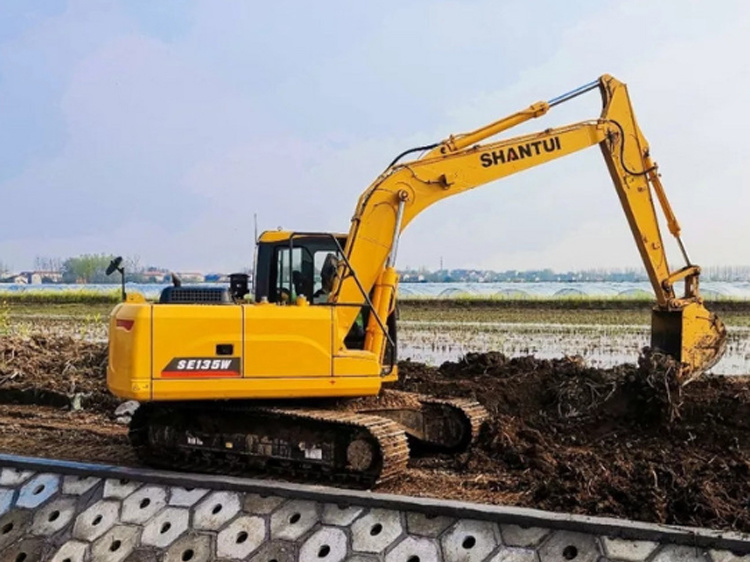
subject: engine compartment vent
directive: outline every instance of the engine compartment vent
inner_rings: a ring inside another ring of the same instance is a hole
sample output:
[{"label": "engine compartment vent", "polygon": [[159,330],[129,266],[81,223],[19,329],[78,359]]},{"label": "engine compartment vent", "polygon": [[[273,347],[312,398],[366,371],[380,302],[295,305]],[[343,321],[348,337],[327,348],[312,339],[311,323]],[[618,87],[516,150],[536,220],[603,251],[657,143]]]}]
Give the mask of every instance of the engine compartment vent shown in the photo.
[{"label": "engine compartment vent", "polygon": [[178,287],[167,287],[163,289],[160,295],[159,304],[233,304],[234,302],[228,289],[223,287],[201,287],[182,286]]}]

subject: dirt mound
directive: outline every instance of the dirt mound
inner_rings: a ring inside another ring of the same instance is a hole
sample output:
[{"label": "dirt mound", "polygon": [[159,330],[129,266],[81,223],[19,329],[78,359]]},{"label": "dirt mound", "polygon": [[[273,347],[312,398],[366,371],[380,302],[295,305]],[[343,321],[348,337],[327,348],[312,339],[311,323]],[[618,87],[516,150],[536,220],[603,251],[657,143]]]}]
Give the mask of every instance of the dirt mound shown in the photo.
[{"label": "dirt mound", "polygon": [[109,410],[119,402],[108,392],[106,384],[107,344],[88,342],[70,337],[51,337],[34,335],[28,338],[8,337],[0,338],[0,400],[7,402],[46,404],[57,406],[75,405],[92,409],[100,408]]},{"label": "dirt mound", "polygon": [[[454,481],[455,490],[444,489],[442,495],[594,515],[607,515],[656,522],[750,531],[750,383],[741,378],[713,377],[680,387],[670,362],[658,356],[644,355],[638,365],[625,365],[610,369],[589,368],[578,358],[542,360],[531,357],[508,358],[498,353],[468,354],[461,361],[445,363],[439,369],[408,362],[400,363],[401,389],[444,396],[466,396],[480,401],[492,415],[473,451],[459,457],[416,461],[424,469],[459,473],[463,477]],[[411,486],[407,483],[405,493],[420,493]]]}]

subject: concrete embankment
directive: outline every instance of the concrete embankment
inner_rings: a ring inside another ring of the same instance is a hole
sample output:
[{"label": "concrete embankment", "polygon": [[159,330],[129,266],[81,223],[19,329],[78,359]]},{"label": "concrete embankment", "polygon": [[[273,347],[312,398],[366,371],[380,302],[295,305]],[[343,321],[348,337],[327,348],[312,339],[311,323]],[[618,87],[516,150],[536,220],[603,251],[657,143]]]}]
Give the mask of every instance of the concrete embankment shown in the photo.
[{"label": "concrete embankment", "polygon": [[435,561],[488,562],[603,562],[607,561],[654,562],[749,562],[750,537],[739,534],[553,513],[534,510],[425,499],[227,477],[186,474],[0,455],[0,559],[4,562],[30,562],[48,560],[59,562],[190,562],[246,560],[257,562],[317,561],[322,562],[431,562]]}]

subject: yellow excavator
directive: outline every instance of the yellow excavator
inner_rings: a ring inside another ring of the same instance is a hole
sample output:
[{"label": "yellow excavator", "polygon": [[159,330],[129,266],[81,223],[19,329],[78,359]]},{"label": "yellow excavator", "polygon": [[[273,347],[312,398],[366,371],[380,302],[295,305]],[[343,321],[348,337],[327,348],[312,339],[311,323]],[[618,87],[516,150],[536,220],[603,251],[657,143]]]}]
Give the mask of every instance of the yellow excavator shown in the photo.
[{"label": "yellow excavator", "polygon": [[[459,452],[470,445],[487,413],[477,403],[464,399],[445,400],[387,389],[387,384],[397,380],[397,338],[395,309],[398,277],[395,266],[400,234],[417,215],[435,202],[597,144],[601,149],[656,296],[652,320],[651,347],[677,359],[684,382],[695,379],[716,363],[723,354],[727,332],[719,318],[705,308],[699,293],[700,268],[690,261],[680,238],[680,228],[667,199],[647,142],[637,124],[625,84],[608,75],[547,102],[540,102],[472,132],[401,153],[359,198],[348,234],[281,231],[264,232],[256,247],[254,298],[249,299],[248,275],[232,275],[228,287],[174,286],[164,289],[157,303],[147,303],[141,294],[131,294],[111,312],[108,384],[114,395],[142,402],[130,424],[130,440],[142,462],[174,469],[236,473],[263,471],[274,475],[366,487],[397,475],[406,468],[410,447]],[[491,142],[484,141],[541,115],[563,102],[598,88],[604,107],[598,119]],[[670,270],[658,222],[655,199],[665,216],[670,232],[678,241],[686,266]],[[684,280],[684,294],[677,296],[674,285]],[[422,157],[404,161],[405,156],[420,152]]]}]

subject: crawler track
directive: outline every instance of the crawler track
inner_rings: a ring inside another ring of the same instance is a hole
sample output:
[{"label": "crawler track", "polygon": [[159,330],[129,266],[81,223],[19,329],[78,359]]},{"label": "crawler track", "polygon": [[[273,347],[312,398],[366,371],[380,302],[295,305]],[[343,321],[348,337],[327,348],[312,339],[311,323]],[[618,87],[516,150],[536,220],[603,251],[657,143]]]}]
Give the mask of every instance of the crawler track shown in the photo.
[{"label": "crawler track", "polygon": [[406,434],[396,422],[377,416],[332,410],[299,408],[270,408],[247,405],[213,405],[207,408],[205,403],[143,404],[133,417],[129,434],[131,442],[140,460],[152,466],[181,470],[229,474],[244,474],[261,472],[308,482],[328,482],[359,488],[369,488],[390,479],[406,470],[409,454]]}]

